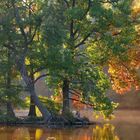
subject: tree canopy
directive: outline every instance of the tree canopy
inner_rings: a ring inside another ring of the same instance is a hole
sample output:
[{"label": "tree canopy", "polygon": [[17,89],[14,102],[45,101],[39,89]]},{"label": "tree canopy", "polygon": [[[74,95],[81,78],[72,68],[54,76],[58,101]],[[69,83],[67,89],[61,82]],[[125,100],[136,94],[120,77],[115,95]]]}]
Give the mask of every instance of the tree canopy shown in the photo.
[{"label": "tree canopy", "polygon": [[[34,86],[35,82],[41,78],[46,76],[46,85],[50,87],[56,96],[62,95],[62,113],[65,117],[70,112],[72,108],[70,104],[74,101],[91,106],[95,110],[102,112],[106,116],[110,115],[116,107],[116,104],[108,98],[107,93],[111,86],[117,92],[122,93],[131,89],[132,86],[139,87],[139,79],[138,72],[140,64],[139,57],[140,52],[139,49],[139,16],[136,11],[132,9],[133,1],[131,0],[78,0],[80,1],[72,0],[48,0],[44,1],[38,0],[2,0],[0,3],[0,12],[1,10],[0,19],[0,49],[3,54],[0,59],[1,67],[0,71],[3,72],[10,73],[9,77],[14,81],[14,77],[10,74],[14,66],[15,73],[20,75],[25,83],[34,104],[38,107],[43,116],[45,121],[47,121],[51,118],[51,114],[47,107],[43,106],[36,93]],[[9,59],[5,51],[7,51],[10,57]],[[2,76],[3,80],[7,77]]]}]

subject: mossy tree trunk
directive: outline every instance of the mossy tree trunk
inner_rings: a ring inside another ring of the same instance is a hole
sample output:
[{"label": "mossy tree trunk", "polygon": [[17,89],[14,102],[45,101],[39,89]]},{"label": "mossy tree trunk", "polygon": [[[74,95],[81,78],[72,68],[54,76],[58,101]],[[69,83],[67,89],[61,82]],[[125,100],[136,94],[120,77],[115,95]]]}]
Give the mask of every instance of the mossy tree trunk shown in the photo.
[{"label": "mossy tree trunk", "polygon": [[36,111],[36,107],[34,102],[33,97],[34,96],[30,95],[30,103],[29,112],[28,116],[32,117],[36,117],[37,116]]},{"label": "mossy tree trunk", "polygon": [[69,82],[66,78],[63,82],[63,89],[62,87],[63,95],[63,108],[62,113],[63,115],[67,115],[70,111],[70,102],[69,97],[70,99],[69,95],[70,97],[69,90]]},{"label": "mossy tree trunk", "polygon": [[12,104],[9,100],[6,104],[7,108],[7,116],[11,117],[15,117],[15,114],[13,109]]},{"label": "mossy tree trunk", "polygon": [[12,106],[11,97],[12,96],[11,93],[12,95],[11,90],[11,82],[12,78],[11,80],[12,75],[11,70],[11,57],[10,52],[8,49],[7,55],[8,69],[7,68],[6,79],[6,83],[7,97],[6,105],[7,107],[7,116],[14,117],[15,117],[15,114]]},{"label": "mossy tree trunk", "polygon": [[[37,116],[36,111],[36,106],[34,102],[33,97],[34,96],[30,95],[30,103],[29,112],[28,116],[32,117],[36,117]],[[31,77],[33,85],[34,90],[35,90],[34,79],[34,75],[32,73]]]},{"label": "mossy tree trunk", "polygon": [[23,79],[27,86],[28,90],[30,94],[31,97],[32,95],[32,99],[33,101],[40,111],[44,119],[44,120],[46,124],[51,117],[51,114],[50,113],[47,109],[47,108],[44,107],[40,101],[37,95],[36,94],[33,81],[32,80],[28,75],[28,72],[27,72],[25,64],[23,63],[20,67],[20,64],[18,64],[19,66],[19,70]]}]

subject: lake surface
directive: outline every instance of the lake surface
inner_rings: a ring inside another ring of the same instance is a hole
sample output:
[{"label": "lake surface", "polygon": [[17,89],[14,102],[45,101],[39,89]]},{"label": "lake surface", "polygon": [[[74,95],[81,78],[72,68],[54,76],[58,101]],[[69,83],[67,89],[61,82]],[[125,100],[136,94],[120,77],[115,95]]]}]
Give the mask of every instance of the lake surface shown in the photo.
[{"label": "lake surface", "polygon": [[140,140],[140,111],[120,111],[115,113],[116,117],[113,121],[107,122],[103,122],[101,119],[98,124],[99,125],[88,126],[90,127],[79,128],[75,128],[67,129],[69,128],[61,129],[53,129],[34,127],[10,127],[0,126],[0,140]]},{"label": "lake surface", "polygon": [[99,125],[82,128],[60,129],[51,129],[43,128],[25,127],[0,127],[0,140],[140,140],[140,125],[127,125],[121,124],[114,126],[116,125],[109,124],[105,124],[103,125]]}]

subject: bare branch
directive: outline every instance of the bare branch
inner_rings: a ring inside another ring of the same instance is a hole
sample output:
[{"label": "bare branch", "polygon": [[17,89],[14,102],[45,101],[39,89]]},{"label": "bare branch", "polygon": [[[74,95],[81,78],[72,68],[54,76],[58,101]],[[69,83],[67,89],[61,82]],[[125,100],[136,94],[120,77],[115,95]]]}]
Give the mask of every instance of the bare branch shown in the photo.
[{"label": "bare branch", "polygon": [[67,7],[69,7],[69,4],[67,0],[64,0],[65,4],[66,2]]},{"label": "bare branch", "polygon": [[[90,9],[91,5],[91,0],[88,0],[88,6],[85,12],[81,18],[79,19],[81,20],[86,16]],[[78,29],[74,30],[76,31],[71,30],[71,35],[75,36],[78,31]],[[71,24],[71,27],[75,26],[73,25],[74,23],[74,20]],[[73,2],[73,6],[75,6],[75,2]],[[74,39],[76,40],[79,36],[78,36]]]},{"label": "bare branch", "polygon": [[81,94],[81,93],[74,89],[70,89],[71,92],[75,93],[80,96]]},{"label": "bare branch", "polygon": [[78,29],[76,29],[73,34],[74,34],[75,36],[78,31]]},{"label": "bare branch", "polygon": [[36,34],[37,30],[39,26],[40,25],[37,25],[31,38],[27,43],[29,46],[30,42],[31,44]]},{"label": "bare branch", "polygon": [[[70,35],[71,39],[74,39],[74,31],[73,33],[74,29],[74,20],[72,18],[70,25]],[[73,0],[72,3],[72,8],[75,7],[75,2],[77,1]]]},{"label": "bare branch", "polygon": [[75,7],[76,0],[73,0],[72,3],[72,7]]},{"label": "bare branch", "polygon": [[91,0],[88,0],[88,6],[86,10],[81,19],[81,20],[86,16],[90,9],[91,5]]},{"label": "bare branch", "polygon": [[89,38],[92,33],[91,31],[90,33],[86,35],[84,39],[78,44],[74,47],[77,48],[85,43],[85,41]]},{"label": "bare branch", "polygon": [[16,52],[16,49],[10,45],[5,44],[3,45],[5,48],[9,48],[8,49],[13,51]]},{"label": "bare branch", "polygon": [[94,105],[90,103],[83,101],[77,100],[79,99],[69,98],[71,100],[79,102],[83,104],[88,105],[92,107],[94,107]]},{"label": "bare branch", "polygon": [[[77,30],[74,32],[74,35],[75,37],[74,40],[77,40],[80,37],[80,34],[77,29]],[[75,36],[76,34],[77,33],[77,36]],[[78,33],[77,32],[78,32]]]},{"label": "bare branch", "polygon": [[24,38],[25,44],[27,44],[27,36],[21,23],[22,20],[21,20],[18,9],[15,5],[13,0],[12,2],[12,4],[14,11],[14,13],[16,21],[19,26],[21,33],[22,34]]},{"label": "bare branch", "polygon": [[69,90],[70,93],[78,97],[80,97],[80,95],[74,92],[70,91]]},{"label": "bare branch", "polygon": [[42,66],[38,68],[32,73],[34,74],[41,71],[45,69],[45,68],[46,67]]},{"label": "bare branch", "polygon": [[98,2],[105,3],[116,3],[120,0],[109,0],[103,1],[105,0],[101,0]]},{"label": "bare branch", "polygon": [[48,74],[43,74],[41,75],[34,80],[34,84],[40,79],[44,77],[48,76]]},{"label": "bare branch", "polygon": [[74,21],[72,20],[70,24],[70,36],[73,40],[74,37],[73,30]]}]

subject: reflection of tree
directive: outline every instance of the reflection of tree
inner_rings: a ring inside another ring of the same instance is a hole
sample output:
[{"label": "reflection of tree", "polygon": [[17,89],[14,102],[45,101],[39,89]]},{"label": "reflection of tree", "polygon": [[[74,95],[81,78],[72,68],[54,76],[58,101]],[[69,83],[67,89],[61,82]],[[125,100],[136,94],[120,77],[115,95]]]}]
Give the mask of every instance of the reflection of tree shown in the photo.
[{"label": "reflection of tree", "polygon": [[54,139],[59,140],[119,140],[119,139],[115,132],[115,128],[113,125],[109,124],[106,124],[102,127],[101,127],[97,125],[93,128],[93,126],[81,128],[56,129],[41,128],[25,127],[1,127],[0,130],[0,140],[1,140],[2,137],[2,140],[56,140]]},{"label": "reflection of tree", "polygon": [[33,128],[29,128],[28,130],[30,138],[29,140],[35,140],[36,133],[37,129]]},{"label": "reflection of tree", "polygon": [[[16,127],[15,126],[13,134],[11,134],[12,139],[8,139],[11,140],[30,140],[30,134],[28,130],[28,128],[24,127],[18,127],[20,128]],[[9,130],[11,129],[10,127]]]},{"label": "reflection of tree", "polygon": [[[13,134],[15,129],[11,127],[7,127],[3,126],[3,128],[1,125],[0,130],[0,140],[12,140],[15,138],[11,137]],[[9,128],[10,128],[10,129],[9,130]]]},{"label": "reflection of tree", "polygon": [[109,124],[106,124],[102,127],[96,126],[93,130],[93,139],[96,140],[119,140],[119,138],[116,134],[115,131],[115,127],[113,125]]}]

